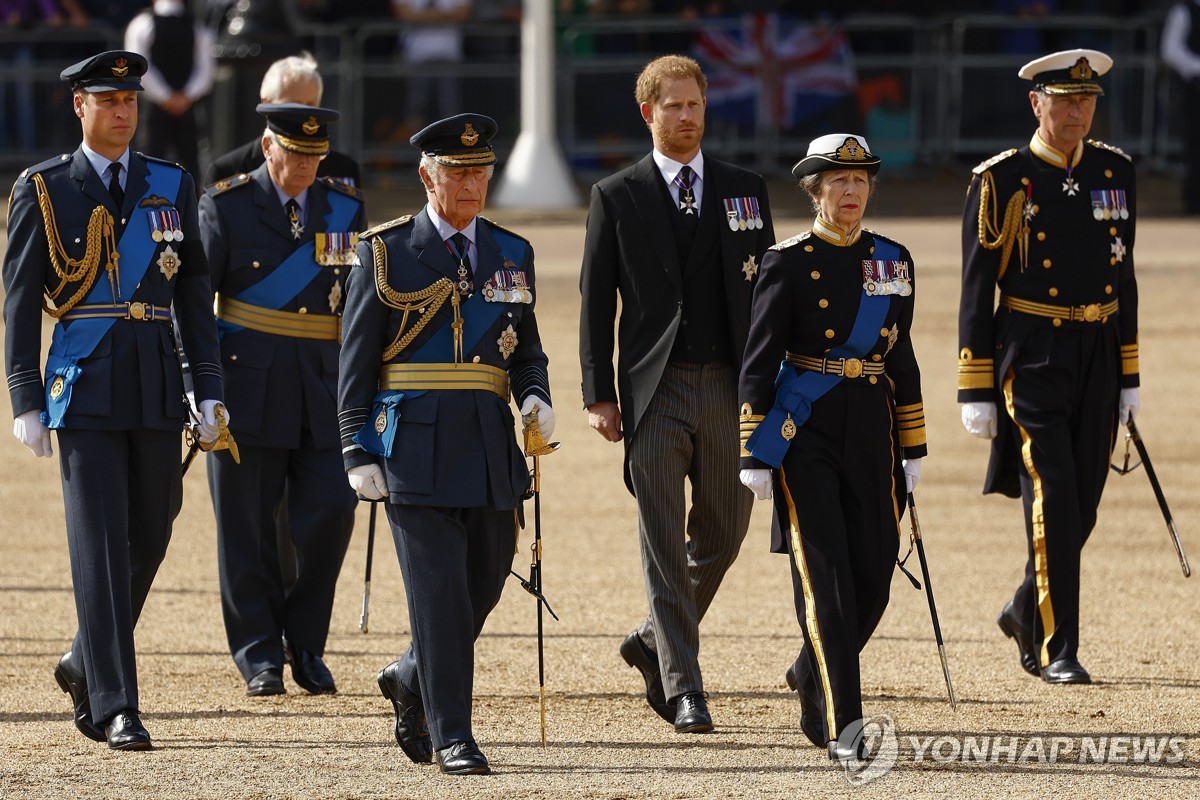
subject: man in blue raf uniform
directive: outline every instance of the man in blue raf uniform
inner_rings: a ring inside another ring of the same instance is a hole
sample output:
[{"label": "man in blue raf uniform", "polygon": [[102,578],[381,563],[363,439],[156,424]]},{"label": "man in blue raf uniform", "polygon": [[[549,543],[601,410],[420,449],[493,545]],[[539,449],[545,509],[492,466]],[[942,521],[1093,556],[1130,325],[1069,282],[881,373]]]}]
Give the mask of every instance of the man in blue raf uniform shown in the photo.
[{"label": "man in blue raf uniform", "polygon": [[[359,231],[366,227],[360,192],[336,180],[316,178],[317,165],[329,149],[328,124],[339,117],[335,110],[292,104],[263,104],[257,107],[268,125],[260,141],[266,160],[257,170],[215,183],[200,201],[201,230],[218,300],[217,314],[228,403],[237,422],[240,466],[226,452],[208,460],[210,485],[218,529],[218,553],[223,614],[230,650],[252,696],[283,694],[282,668],[286,660],[296,683],[311,694],[336,693],[335,681],[323,661],[337,577],[350,539],[356,499],[343,478],[335,405],[342,298]],[[282,503],[296,550],[296,580],[289,584],[282,575],[277,542],[277,513]]]},{"label": "man in blue raf uniform", "polygon": [[418,763],[436,760],[444,774],[487,773],[490,766],[471,735],[473,644],[501,593],[514,553],[519,505],[529,486],[529,474],[515,437],[510,397],[515,397],[522,416],[536,413],[542,434],[548,439],[554,426],[546,366],[536,321],[533,250],[526,240],[481,217],[495,160],[490,144],[497,124],[486,116],[465,113],[430,125],[409,140],[422,151],[419,171],[429,202],[418,215],[399,218],[365,232],[347,288],[339,389],[339,419],[346,467],[352,487],[368,499],[385,499],[406,588],[413,642],[401,658],[379,672],[379,688],[394,705],[396,738],[408,758]]},{"label": "man in blue raf uniform", "polygon": [[1138,410],[1137,290],[1134,272],[1135,172],[1128,156],[1112,146],[1086,139],[1102,89],[1098,79],[1111,68],[1112,58],[1091,49],[1055,53],[1030,62],[1018,73],[1035,84],[1028,97],[1039,126],[1028,145],[1000,153],[975,168],[964,212],[958,396],[967,432],[993,441],[985,491],[1023,498],[1029,550],[1024,580],[997,620],[1002,631],[1017,642],[1022,669],[1050,683],[1090,683],[1090,677],[1078,660],[1080,552],[1094,526],[1118,424],[1131,420]]},{"label": "man in blue raf uniform", "polygon": [[[72,85],[74,112],[83,125],[81,148],[25,170],[14,185],[9,208],[9,245],[3,262],[6,369],[17,437],[38,456],[52,456],[49,429],[58,432],[67,535],[79,628],[71,648],[54,671],[59,686],[73,698],[76,727],[86,736],[116,749],[147,749],[152,743],[140,720],[133,631],[170,538],[173,521],[181,507],[180,433],[188,411],[171,327],[175,316],[192,365],[203,440],[216,440],[222,389],[208,270],[198,233],[195,191],[191,178],[178,166],[129,151],[137,123],[137,94],[147,62],[135,53],[110,50],[65,69],[60,77]],[[44,374],[40,366],[42,309],[57,320]]]}]

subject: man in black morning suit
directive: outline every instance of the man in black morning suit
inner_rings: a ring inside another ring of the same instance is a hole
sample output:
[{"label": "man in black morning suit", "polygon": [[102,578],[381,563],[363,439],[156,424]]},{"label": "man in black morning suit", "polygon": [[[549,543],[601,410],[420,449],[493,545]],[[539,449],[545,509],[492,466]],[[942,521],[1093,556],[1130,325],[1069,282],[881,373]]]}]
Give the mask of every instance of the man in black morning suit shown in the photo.
[{"label": "man in black morning suit", "polygon": [[490,142],[497,130],[494,120],[478,114],[461,114],[432,124],[409,140],[422,151],[419,173],[429,199],[423,210],[365,231],[348,287],[339,388],[339,419],[346,470],[352,487],[367,499],[384,499],[405,584],[412,638],[408,651],[378,674],[378,685],[395,710],[394,734],[405,754],[416,764],[435,761],[446,774],[486,773],[491,768],[471,733],[475,640],[499,599],[513,559],[519,507],[531,479],[515,435],[511,398],[528,421],[534,413],[543,436],[549,439],[554,425],[546,365],[534,312],[536,297],[533,250],[528,241],[481,217],[495,158]]},{"label": "man in black morning suit", "polygon": [[[581,277],[580,353],[584,396],[591,426],[611,442],[625,440],[625,481],[638,503],[642,560],[651,615],[620,645],[621,656],[644,676],[648,704],[680,733],[712,730],[698,660],[698,626],[746,534],[753,497],[738,479],[737,377],[747,337],[751,295],[761,258],[774,240],[765,184],[760,176],[702,154],[706,80],[697,63],[687,57],[667,56],[648,63],[637,80],[636,98],[653,138],[654,151],[637,164],[597,183],[592,190]],[[685,478],[691,481],[692,508],[685,514]],[[619,295],[622,307],[618,343],[613,334]],[[620,357],[614,374],[613,358],[617,343]]]},{"label": "man in black morning suit", "polygon": [[[67,537],[79,628],[71,648],[54,671],[60,687],[73,698],[76,727],[85,735],[114,749],[147,749],[152,740],[140,720],[133,631],[171,536],[172,523],[182,506],[181,432],[188,412],[171,322],[177,317],[183,344],[191,358],[203,440],[216,440],[222,389],[208,271],[198,232],[194,183],[182,168],[129,150],[137,124],[137,93],[147,64],[139,54],[110,50],[67,68],[61,77],[72,84],[74,111],[82,123],[83,143],[74,153],[53,158],[24,171],[14,185],[9,208],[9,245],[3,263],[6,368],[17,437],[38,456],[52,456],[49,430],[58,430]],[[44,374],[40,367],[43,302],[57,322]]]},{"label": "man in black morning suit", "polygon": [[[323,662],[336,581],[351,535],[355,498],[344,481],[335,406],[339,345],[339,314],[358,232],[365,227],[365,212],[359,191],[333,179],[316,179],[316,166],[329,147],[328,124],[340,116],[334,110],[294,104],[261,104],[258,109],[268,122],[260,143],[267,161],[256,170],[213,184],[200,201],[200,223],[218,302],[218,324],[228,403],[234,416],[242,463],[235,465],[228,452],[208,458],[210,488],[217,520],[222,606],[229,647],[252,697],[284,693],[282,666],[289,661],[295,682],[311,694],[336,693],[335,681]],[[298,566],[294,583],[284,580],[277,548],[277,512],[284,505]]]}]

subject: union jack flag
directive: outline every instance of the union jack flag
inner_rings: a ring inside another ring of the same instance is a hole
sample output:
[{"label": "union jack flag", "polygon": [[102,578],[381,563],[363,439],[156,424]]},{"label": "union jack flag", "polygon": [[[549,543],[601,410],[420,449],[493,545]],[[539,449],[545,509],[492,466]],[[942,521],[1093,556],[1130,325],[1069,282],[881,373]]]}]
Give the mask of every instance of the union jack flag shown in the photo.
[{"label": "union jack flag", "polygon": [[708,76],[707,100],[708,115],[730,120],[750,132],[755,129],[792,127],[805,118],[818,114],[856,90],[857,79],[849,40],[843,32],[823,25],[813,25],[772,14],[757,13],[740,16],[740,28],[712,26],[700,32],[693,47],[693,52]]}]

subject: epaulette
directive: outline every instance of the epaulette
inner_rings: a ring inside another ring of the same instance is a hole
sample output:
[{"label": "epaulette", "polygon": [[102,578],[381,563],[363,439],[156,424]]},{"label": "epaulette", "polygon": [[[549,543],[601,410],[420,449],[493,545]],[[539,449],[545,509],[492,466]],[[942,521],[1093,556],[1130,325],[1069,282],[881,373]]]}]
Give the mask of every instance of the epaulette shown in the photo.
[{"label": "epaulette", "polygon": [[407,224],[414,219],[414,215],[409,214],[378,225],[368,229],[359,234],[360,241],[367,238],[372,237],[387,231]]},{"label": "epaulette", "polygon": [[137,155],[147,161],[158,163],[175,167],[186,172],[187,170],[180,163],[138,152]]},{"label": "epaulette", "polygon": [[980,175],[1002,161],[1014,155],[1019,151],[1015,148],[1010,148],[987,159],[975,166],[972,170],[973,174]]},{"label": "epaulette", "polygon": [[214,197],[237,187],[249,184],[251,176],[247,173],[240,173],[240,174],[219,180],[210,185],[205,188],[205,193]]},{"label": "epaulette", "polygon": [[54,167],[67,164],[71,158],[71,154],[63,154],[43,161],[22,171],[18,177],[19,180],[25,179],[35,174],[45,171]]},{"label": "epaulette", "polygon": [[775,244],[768,249],[772,250],[781,251],[798,243],[812,236],[811,231],[806,231]]},{"label": "epaulette", "polygon": [[1099,149],[1110,151],[1122,157],[1127,161],[1132,162],[1132,157],[1120,148],[1097,140],[1088,139],[1087,143]]},{"label": "epaulette", "polygon": [[877,239],[882,239],[895,245],[899,248],[907,250],[906,246],[901,243],[897,240],[893,238],[872,230],[863,228],[863,232],[868,233],[873,237]]},{"label": "epaulette", "polygon": [[486,217],[479,215],[479,218],[495,228],[528,243],[529,240],[525,237],[512,231],[505,227]]},{"label": "epaulette", "polygon": [[357,187],[349,184],[339,179],[328,176],[323,176],[317,179],[328,188],[350,197],[361,202],[363,198],[362,191]]}]

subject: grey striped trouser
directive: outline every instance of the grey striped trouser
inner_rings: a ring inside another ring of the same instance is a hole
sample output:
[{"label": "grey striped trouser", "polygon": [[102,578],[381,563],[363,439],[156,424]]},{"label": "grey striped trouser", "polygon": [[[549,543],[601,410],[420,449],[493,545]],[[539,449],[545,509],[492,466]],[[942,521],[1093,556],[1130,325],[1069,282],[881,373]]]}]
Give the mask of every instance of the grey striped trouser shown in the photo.
[{"label": "grey striped trouser", "polygon": [[[704,691],[698,660],[698,626],[725,574],[735,560],[748,527],[753,495],[739,481],[739,442],[736,369],[729,364],[689,364],[669,363],[628,447],[628,465],[638,507],[641,551],[650,615],[638,631],[643,642],[657,654],[666,698],[670,701],[687,692]],[[686,509],[685,478],[691,483],[691,509]]]}]

